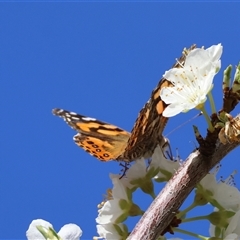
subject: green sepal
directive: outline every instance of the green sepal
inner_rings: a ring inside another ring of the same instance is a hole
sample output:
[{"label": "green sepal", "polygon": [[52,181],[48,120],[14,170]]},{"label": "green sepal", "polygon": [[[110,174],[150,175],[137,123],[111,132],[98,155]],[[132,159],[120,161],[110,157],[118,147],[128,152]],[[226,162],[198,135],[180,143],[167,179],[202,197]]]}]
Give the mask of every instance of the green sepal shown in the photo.
[{"label": "green sepal", "polygon": [[235,72],[234,79],[232,87],[232,91],[235,93],[239,93],[237,94],[240,95],[240,62],[237,67]]},{"label": "green sepal", "polygon": [[39,231],[44,237],[47,240],[61,240],[61,239],[55,231],[50,226],[48,229],[40,225],[36,226],[36,227]]},{"label": "green sepal", "polygon": [[230,87],[231,77],[232,65],[230,65],[224,70],[223,77],[223,84],[222,88],[223,92],[227,89],[231,88]]}]

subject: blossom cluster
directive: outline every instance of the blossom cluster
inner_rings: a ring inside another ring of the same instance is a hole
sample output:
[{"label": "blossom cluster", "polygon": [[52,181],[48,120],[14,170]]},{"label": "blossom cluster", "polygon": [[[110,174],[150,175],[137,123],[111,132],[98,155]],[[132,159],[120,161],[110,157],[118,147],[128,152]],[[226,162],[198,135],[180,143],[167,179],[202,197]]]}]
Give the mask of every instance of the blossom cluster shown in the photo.
[{"label": "blossom cluster", "polygon": [[[133,197],[136,190],[139,189],[144,193],[150,195],[154,200],[155,196],[154,182],[167,182],[181,165],[181,160],[177,159],[167,159],[165,154],[166,150],[158,146],[152,155],[150,163],[147,163],[145,159],[138,159],[128,170],[124,176],[111,174],[110,177],[113,183],[113,187],[108,197],[99,210],[96,220],[99,237],[95,237],[95,239],[127,239],[129,232],[128,228],[125,222],[128,217],[140,216],[145,212],[139,205],[134,202]],[[174,86],[163,88],[160,93],[160,97],[169,106],[163,111],[163,116],[168,117],[174,116],[181,112],[186,112],[194,108],[199,109],[204,115],[208,123],[208,128],[211,133],[214,129],[204,107],[208,95],[211,104],[212,114],[216,112],[211,93],[213,86],[213,80],[215,75],[219,70],[221,66],[220,58],[223,50],[221,43],[206,49],[198,48],[191,50],[186,57],[184,65],[179,68],[173,68],[165,72],[163,77],[171,82]],[[182,210],[176,213],[177,218],[181,220],[181,224],[193,221],[208,220],[210,223],[209,235],[214,239],[240,239],[240,193],[237,188],[232,185],[231,177],[224,181],[216,181],[216,175],[217,171],[208,174],[196,187],[194,202],[184,210]],[[26,235],[29,240],[38,239],[63,239],[78,240],[82,234],[81,230],[77,225],[71,224],[66,225],[57,233],[51,224],[42,220],[34,220],[30,225]],[[213,207],[211,213],[207,215],[191,218],[187,218],[189,211],[197,207],[203,206],[210,203]],[[203,239],[209,239],[209,238],[178,228],[174,228],[174,232],[180,232]]]}]

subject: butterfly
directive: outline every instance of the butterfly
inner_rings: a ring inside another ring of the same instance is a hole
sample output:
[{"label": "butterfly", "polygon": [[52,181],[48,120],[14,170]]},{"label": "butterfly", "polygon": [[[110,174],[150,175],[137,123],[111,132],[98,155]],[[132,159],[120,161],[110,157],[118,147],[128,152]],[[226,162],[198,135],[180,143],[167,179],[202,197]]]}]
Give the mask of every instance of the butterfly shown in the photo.
[{"label": "butterfly", "polygon": [[[63,118],[67,124],[78,132],[73,138],[76,144],[95,157],[104,162],[112,160],[131,162],[137,159],[143,158],[150,158],[158,144],[163,145],[167,140],[161,135],[168,120],[168,119],[161,114],[168,105],[160,99],[160,92],[162,88],[172,86],[172,83],[162,77],[157,86],[153,91],[150,98],[140,112],[132,130],[131,133],[124,130],[114,125],[72,112],[56,108],[52,110],[53,114]],[[179,68],[184,65],[187,54],[197,46],[193,44],[189,49],[185,49],[182,55],[173,66],[173,68]]]}]

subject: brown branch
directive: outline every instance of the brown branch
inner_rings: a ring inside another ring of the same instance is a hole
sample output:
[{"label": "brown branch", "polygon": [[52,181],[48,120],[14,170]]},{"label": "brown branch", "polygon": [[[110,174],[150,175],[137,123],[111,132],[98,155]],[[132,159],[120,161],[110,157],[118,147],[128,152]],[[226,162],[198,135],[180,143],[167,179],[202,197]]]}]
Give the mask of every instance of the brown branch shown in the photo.
[{"label": "brown branch", "polygon": [[226,155],[240,144],[236,142],[231,144],[230,143],[225,145],[221,144],[217,146],[215,151],[211,157],[204,155],[197,150],[190,154],[188,158],[181,168],[177,171],[164,188],[152,203],[135,227],[127,239],[128,240],[154,240],[161,236],[161,234],[169,225],[176,214],[178,210],[184,201],[196,185],[203,177],[207,175],[212,168],[223,159]]}]

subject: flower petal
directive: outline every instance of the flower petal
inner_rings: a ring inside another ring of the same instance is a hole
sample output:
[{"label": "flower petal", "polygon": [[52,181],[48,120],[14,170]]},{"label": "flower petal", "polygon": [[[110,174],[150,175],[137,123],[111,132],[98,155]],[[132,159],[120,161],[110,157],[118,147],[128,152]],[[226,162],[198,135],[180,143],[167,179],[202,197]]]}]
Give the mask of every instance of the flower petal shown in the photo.
[{"label": "flower petal", "polygon": [[74,224],[70,224],[72,223],[68,224],[67,224],[62,227],[58,233],[58,234],[62,239],[63,240],[79,240],[82,234],[82,230],[81,229],[78,225]]},{"label": "flower petal", "polygon": [[26,233],[26,236],[28,240],[37,240],[35,239],[41,240],[45,240],[45,238],[43,236],[36,227],[39,226],[46,227],[44,228],[50,229],[48,228],[53,228],[52,224],[51,224],[48,222],[44,220],[40,219],[35,219],[37,220],[33,220],[29,226],[29,227]]}]

